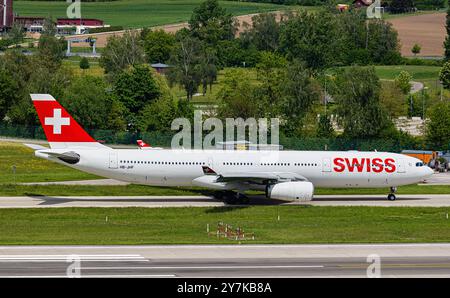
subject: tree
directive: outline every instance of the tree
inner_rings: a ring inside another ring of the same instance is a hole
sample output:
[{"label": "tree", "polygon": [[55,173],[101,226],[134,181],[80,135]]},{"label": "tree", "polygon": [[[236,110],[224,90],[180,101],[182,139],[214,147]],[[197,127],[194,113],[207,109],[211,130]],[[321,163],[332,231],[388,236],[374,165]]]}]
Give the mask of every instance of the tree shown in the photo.
[{"label": "tree", "polygon": [[144,62],[144,51],[140,43],[140,37],[138,33],[131,31],[127,31],[121,36],[112,36],[108,38],[108,42],[100,59],[100,65],[104,68],[106,73],[114,76],[130,66],[141,64]]},{"label": "tree", "polygon": [[218,93],[219,104],[218,113],[219,117],[224,118],[238,118],[249,119],[247,118],[262,116],[263,114],[259,106],[258,100],[256,94],[256,88],[252,83],[248,72],[242,69],[238,69],[234,68],[225,72],[223,83],[221,88]]},{"label": "tree", "polygon": [[172,89],[168,86],[167,81],[163,76],[154,76],[155,82],[160,92],[160,96],[155,100],[146,105],[139,114],[137,121],[137,125],[140,131],[154,131],[172,133],[171,124],[174,119],[182,117],[191,120],[194,118],[194,111],[192,106],[189,102],[182,100],[177,100],[176,96],[173,94]]},{"label": "tree", "polygon": [[401,64],[400,44],[398,39],[398,35],[397,31],[393,28],[392,24],[383,20],[377,19],[373,19],[368,22],[366,34],[366,48],[371,58],[372,63],[381,63],[387,65]]},{"label": "tree", "polygon": [[0,122],[3,120],[10,107],[15,103],[16,103],[18,99],[18,95],[20,91],[17,83],[9,74],[7,70],[0,68]]},{"label": "tree", "polygon": [[445,62],[443,66],[440,71],[439,78],[443,85],[445,89],[450,89],[450,62]]},{"label": "tree", "polygon": [[450,0],[448,0],[448,4],[446,18],[446,27],[445,25],[447,35],[446,36],[444,43],[445,55],[445,60],[448,61],[450,60]]},{"label": "tree", "polygon": [[14,23],[12,27],[9,31],[7,35],[7,39],[12,43],[10,44],[16,45],[16,46],[24,41],[25,36],[25,32],[23,26],[18,23]]},{"label": "tree", "polygon": [[421,46],[420,45],[416,43],[412,48],[411,51],[414,55],[415,56],[420,53],[421,49]]},{"label": "tree", "polygon": [[399,75],[395,78],[395,83],[396,85],[405,95],[410,93],[411,89],[411,84],[412,76],[406,71],[401,71]]},{"label": "tree", "polygon": [[[120,108],[119,104],[111,95],[106,92],[108,86],[102,78],[86,75],[75,79],[71,83],[65,90],[63,98],[60,99],[61,103],[69,112],[73,116],[75,120],[83,124],[86,128],[93,129],[105,129],[124,130],[126,126],[123,116],[113,112]],[[111,119],[110,114],[115,113],[115,119]]]},{"label": "tree", "polygon": [[398,117],[406,115],[408,109],[405,98],[405,94],[403,92],[395,82],[386,81],[382,83],[382,88],[380,94],[380,102],[390,119],[398,118]]},{"label": "tree", "polygon": [[298,135],[302,133],[303,123],[306,116],[311,110],[314,103],[318,102],[320,96],[318,88],[311,76],[304,63],[298,60],[294,60],[287,68],[283,79],[280,88],[281,91],[282,89],[281,110],[283,114],[283,119],[287,121],[283,126],[284,130],[287,135]]},{"label": "tree", "polygon": [[330,117],[328,115],[324,114],[325,115],[320,115],[320,116],[317,129],[317,137],[324,138],[329,138],[333,136],[334,134],[334,130],[331,121]]},{"label": "tree", "polygon": [[341,53],[341,43],[337,23],[338,18],[330,13],[321,11],[313,14],[302,11],[296,16],[283,23],[280,32],[280,51],[287,56],[288,60],[296,58],[305,61],[307,67],[316,70],[320,70],[335,64],[336,62],[336,53]]},{"label": "tree", "polygon": [[53,61],[46,60],[40,55],[34,55],[29,57],[22,54],[14,54],[10,56],[5,55],[8,61],[6,66],[9,70],[11,75],[19,86],[20,92],[17,94],[18,98],[17,102],[12,105],[7,114],[8,117],[12,123],[21,124],[28,126],[36,126],[39,122],[35,110],[28,94],[36,93],[39,94],[51,94],[56,98],[63,98],[65,88],[70,84],[72,77],[72,71],[67,67],[59,65]]},{"label": "tree", "polygon": [[159,62],[164,63],[168,61],[170,57],[171,52],[175,46],[176,40],[174,35],[166,32],[160,29],[161,30],[143,30],[142,33],[143,46],[146,57],[147,62],[152,63],[157,63]]},{"label": "tree", "polygon": [[43,31],[39,39],[38,48],[38,54],[40,58],[46,65],[49,70],[54,71],[60,67],[62,60],[65,56],[64,52],[67,46],[66,42],[64,38],[58,38],[55,36],[57,32],[56,25],[52,18],[47,18],[44,20]]},{"label": "tree", "polygon": [[83,57],[80,61],[79,65],[80,69],[81,69],[85,70],[90,68],[90,64],[88,59],[85,57]]},{"label": "tree", "polygon": [[195,8],[189,22],[189,26],[192,36],[197,38],[209,44],[217,44],[218,41],[223,40],[229,40],[233,39],[236,31],[236,28],[234,20],[231,14],[227,12],[225,8],[221,7],[218,0],[206,0],[201,3],[199,7]]},{"label": "tree", "polygon": [[201,72],[199,67],[202,55],[202,47],[201,43],[198,39],[188,36],[183,38],[173,52],[169,61],[170,65],[172,66],[167,73],[169,81],[172,84],[177,83],[184,87],[187,97],[189,102],[197,91],[202,79]]},{"label": "tree", "polygon": [[344,134],[349,137],[354,138],[378,137],[389,124],[386,113],[383,110],[380,101],[380,84],[379,79],[373,67],[368,68],[353,66],[344,70],[337,78],[337,87],[333,96],[337,104],[336,113],[338,117],[338,122],[344,129]]},{"label": "tree", "polygon": [[200,59],[200,74],[202,83],[203,91],[203,95],[205,95],[207,91],[208,85],[210,88],[210,92],[212,89],[212,85],[217,79],[217,60],[216,51],[211,48],[205,48],[202,59]]},{"label": "tree", "polygon": [[394,13],[403,13],[411,11],[414,7],[414,3],[413,0],[391,0],[389,7],[391,12]]},{"label": "tree", "polygon": [[276,15],[272,13],[264,13],[262,14],[258,14],[252,17],[252,24],[251,28],[244,31],[241,35],[241,39],[243,39],[245,43],[253,44],[258,50],[265,51],[275,51],[279,48],[279,44],[280,26],[278,21],[277,23]]},{"label": "tree", "polygon": [[434,106],[431,110],[429,114],[429,121],[426,127],[426,139],[431,148],[435,150],[448,150],[450,146],[450,102],[440,102]]},{"label": "tree", "polygon": [[119,74],[116,78],[113,85],[113,90],[118,99],[127,109],[129,113],[129,119],[134,119],[138,113],[142,110],[144,106],[153,101],[160,96],[160,92],[153,77],[153,71],[150,67],[142,65],[136,65],[130,69]]}]

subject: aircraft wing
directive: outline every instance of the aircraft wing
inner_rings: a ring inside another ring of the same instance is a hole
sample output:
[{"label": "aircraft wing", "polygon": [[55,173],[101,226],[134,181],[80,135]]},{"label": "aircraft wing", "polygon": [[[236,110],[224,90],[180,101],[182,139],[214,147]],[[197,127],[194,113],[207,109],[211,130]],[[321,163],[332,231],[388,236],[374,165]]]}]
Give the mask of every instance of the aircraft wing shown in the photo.
[{"label": "aircraft wing", "polygon": [[218,175],[217,183],[218,182],[246,181],[250,180],[263,182],[264,181],[271,181],[275,182],[284,181],[307,181],[307,178],[298,174],[290,172],[256,172],[258,173],[250,172],[240,172],[238,173],[222,173]]},{"label": "aircraft wing", "polygon": [[308,181],[307,177],[291,172],[238,172],[234,173],[230,172],[226,173],[216,173],[214,170],[207,166],[204,166],[203,169],[204,174],[208,176],[217,176],[216,182],[228,182],[251,181],[255,181],[261,183],[269,181],[275,182],[286,181]]}]

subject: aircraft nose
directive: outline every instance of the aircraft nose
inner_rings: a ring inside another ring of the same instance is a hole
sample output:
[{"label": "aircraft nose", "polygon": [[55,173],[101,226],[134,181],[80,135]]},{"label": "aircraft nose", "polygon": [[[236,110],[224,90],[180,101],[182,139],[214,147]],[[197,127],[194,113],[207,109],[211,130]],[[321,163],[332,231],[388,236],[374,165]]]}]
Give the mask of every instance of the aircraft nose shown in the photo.
[{"label": "aircraft nose", "polygon": [[434,170],[427,166],[425,167],[426,169],[426,171],[425,171],[428,178],[432,176],[434,174]]}]

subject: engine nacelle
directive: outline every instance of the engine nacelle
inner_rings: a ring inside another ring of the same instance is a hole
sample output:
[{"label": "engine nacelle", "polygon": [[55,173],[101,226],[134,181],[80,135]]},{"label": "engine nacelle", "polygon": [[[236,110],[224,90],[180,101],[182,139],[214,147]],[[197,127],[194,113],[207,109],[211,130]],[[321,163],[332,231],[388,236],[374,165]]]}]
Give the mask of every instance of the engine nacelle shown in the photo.
[{"label": "engine nacelle", "polygon": [[314,185],[310,182],[282,182],[268,187],[268,197],[274,199],[294,201],[311,201],[313,197],[314,191]]}]

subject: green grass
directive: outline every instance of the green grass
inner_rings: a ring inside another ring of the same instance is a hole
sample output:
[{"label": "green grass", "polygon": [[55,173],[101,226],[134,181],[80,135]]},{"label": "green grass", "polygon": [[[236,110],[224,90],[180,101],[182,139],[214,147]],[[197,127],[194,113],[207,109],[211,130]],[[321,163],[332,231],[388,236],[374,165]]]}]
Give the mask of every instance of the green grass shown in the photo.
[{"label": "green grass", "polygon": [[208,194],[209,193],[198,188],[187,189],[185,188],[169,188],[145,186],[141,185],[102,186],[80,185],[29,185],[7,184],[0,184],[0,196],[179,196]]},{"label": "green grass", "polygon": [[79,65],[80,61],[80,57],[76,57],[79,59],[75,59],[75,57],[71,57],[71,59],[67,59],[63,60],[63,65],[64,65],[73,71],[74,74],[79,76],[84,75],[89,75],[98,77],[102,77],[106,74],[104,74],[104,70],[99,64],[98,60],[91,59],[89,60],[90,66],[90,68],[85,70],[80,69]]},{"label": "green grass", "polygon": [[422,82],[428,89],[426,92],[431,95],[432,101],[437,102],[440,98],[442,93],[442,98],[448,98],[450,95],[450,91],[441,88],[439,78],[439,74],[441,67],[437,66],[426,66],[404,65],[397,65],[395,66],[375,66],[376,71],[378,76],[383,80],[394,80],[396,76],[398,76],[401,71],[408,71],[412,76],[414,81]]},{"label": "green grass", "polygon": [[[138,185],[116,186],[101,186],[79,185],[28,185],[6,184],[0,184],[0,196],[172,196],[211,195],[212,191],[205,189],[195,187],[189,188],[177,188],[157,187]],[[346,189],[332,188],[328,189],[322,188],[318,188],[314,191],[316,195],[361,195],[365,194],[386,196],[388,192],[388,188],[374,189],[370,188],[364,189]],[[411,185],[409,186],[403,186],[398,188],[398,194],[450,194],[450,186],[444,185]],[[262,195],[262,193],[256,192],[250,192],[249,195]]]},{"label": "green grass", "polygon": [[[128,28],[134,28],[167,24],[187,21],[190,17],[194,8],[200,4],[203,0],[119,0],[121,1],[82,3],[81,9],[82,18],[96,18],[104,20],[106,24]],[[15,1],[14,6],[14,11],[21,16],[39,16],[66,17],[66,12],[68,5],[65,1],[52,2],[50,1]],[[270,4],[228,1],[220,1],[221,5],[234,15],[240,15],[267,11],[282,10],[286,8],[286,6]]]},{"label": "green grass", "polygon": [[[18,143],[0,142],[0,184],[14,183],[31,182],[61,181],[76,180],[94,179],[99,177],[85,173],[35,157],[33,151],[23,145]],[[16,174],[14,179],[12,166],[16,166]],[[6,187],[1,187],[0,191],[7,191]]]},{"label": "green grass", "polygon": [[438,80],[439,76],[439,72],[441,68],[437,66],[426,66],[404,65],[395,65],[393,66],[375,66],[376,72],[380,79],[391,80],[395,79],[395,77],[399,75],[401,71],[405,71],[409,72],[412,76],[413,80],[422,81]]},{"label": "green grass", "polygon": [[394,14],[388,13],[384,13],[382,16],[382,18],[387,20],[391,19],[407,17],[428,14],[438,13],[442,13],[446,11],[445,9],[441,9],[439,10],[430,10],[420,11],[409,13]]},{"label": "green grass", "polygon": [[[0,210],[0,225],[2,229],[0,236],[0,245],[114,245],[175,244],[238,244],[230,240],[220,239],[206,234],[206,225],[210,224],[213,231],[217,222],[222,221],[236,227],[241,226],[245,231],[255,233],[256,239],[247,243],[286,244],[321,243],[399,243],[450,242],[450,220],[445,218],[450,208],[393,208],[371,207],[334,207],[282,206],[278,207],[258,206],[259,207],[235,208],[228,207],[210,208],[78,208],[44,209],[14,209]],[[276,220],[280,214],[280,221]]]}]

